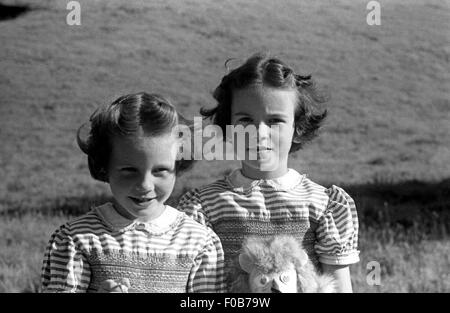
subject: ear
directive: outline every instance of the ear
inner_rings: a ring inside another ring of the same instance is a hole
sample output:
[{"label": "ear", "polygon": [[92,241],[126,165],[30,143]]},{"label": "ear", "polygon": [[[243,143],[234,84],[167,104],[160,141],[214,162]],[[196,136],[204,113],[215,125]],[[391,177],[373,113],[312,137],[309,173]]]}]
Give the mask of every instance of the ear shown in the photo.
[{"label": "ear", "polygon": [[254,265],[253,259],[248,254],[242,253],[240,254],[239,255],[239,264],[242,269],[246,272],[250,274],[252,272]]},{"label": "ear", "polygon": [[298,136],[295,135],[295,133],[292,141],[295,143],[297,143],[297,144],[302,142],[302,140],[296,137]]},{"label": "ear", "polygon": [[308,258],[308,256],[304,250],[300,250],[299,253],[299,259],[301,267],[305,266],[307,264],[309,256]]},{"label": "ear", "polygon": [[303,134],[303,130],[302,130],[294,124],[294,132],[292,141],[293,143],[297,143],[298,144],[302,142],[302,139],[300,138],[302,135]]}]

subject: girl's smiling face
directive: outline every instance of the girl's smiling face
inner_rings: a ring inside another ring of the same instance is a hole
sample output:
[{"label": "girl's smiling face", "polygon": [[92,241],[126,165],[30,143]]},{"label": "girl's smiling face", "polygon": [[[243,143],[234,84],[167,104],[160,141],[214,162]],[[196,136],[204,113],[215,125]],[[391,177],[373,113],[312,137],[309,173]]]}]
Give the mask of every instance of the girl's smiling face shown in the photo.
[{"label": "girl's smiling face", "polygon": [[[297,99],[297,91],[293,89],[283,89],[256,85],[241,89],[233,90],[231,110],[231,121],[232,125],[244,125],[242,126],[254,125],[257,130],[257,139],[250,140],[250,144],[246,143],[246,156],[242,163],[242,170],[244,175],[250,178],[259,179],[266,179],[279,177],[285,174],[288,170],[287,165],[289,152],[291,147],[294,130],[294,118]],[[249,158],[250,153],[257,156],[256,160]]]},{"label": "girl's smiling face", "polygon": [[116,203],[116,208],[121,215],[132,220],[148,221],[158,217],[164,210],[164,203],[169,197],[173,189],[175,182],[175,164],[178,146],[176,139],[170,133],[154,137],[137,136],[131,137],[114,136],[112,139],[112,152],[108,169],[109,184]]}]

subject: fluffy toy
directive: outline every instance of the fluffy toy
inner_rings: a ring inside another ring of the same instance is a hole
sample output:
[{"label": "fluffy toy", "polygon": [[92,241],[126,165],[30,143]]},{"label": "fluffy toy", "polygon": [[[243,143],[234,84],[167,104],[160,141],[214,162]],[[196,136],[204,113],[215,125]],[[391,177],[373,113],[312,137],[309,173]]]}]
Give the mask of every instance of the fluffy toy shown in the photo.
[{"label": "fluffy toy", "polygon": [[240,293],[252,292],[257,293],[327,293],[336,292],[335,281],[331,276],[318,274],[314,266],[309,259],[305,251],[300,247],[295,238],[288,236],[276,236],[269,238],[250,237],[246,240],[231,272],[231,292]]}]

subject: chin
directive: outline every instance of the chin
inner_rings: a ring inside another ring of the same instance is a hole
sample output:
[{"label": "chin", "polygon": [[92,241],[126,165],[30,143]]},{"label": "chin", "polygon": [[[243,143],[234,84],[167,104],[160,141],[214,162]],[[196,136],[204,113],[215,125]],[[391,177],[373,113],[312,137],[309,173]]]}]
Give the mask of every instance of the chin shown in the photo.
[{"label": "chin", "polygon": [[253,169],[260,172],[271,172],[276,171],[279,165],[277,164],[273,164],[272,162],[268,161],[260,161],[260,162],[248,164],[247,162],[247,165]]}]

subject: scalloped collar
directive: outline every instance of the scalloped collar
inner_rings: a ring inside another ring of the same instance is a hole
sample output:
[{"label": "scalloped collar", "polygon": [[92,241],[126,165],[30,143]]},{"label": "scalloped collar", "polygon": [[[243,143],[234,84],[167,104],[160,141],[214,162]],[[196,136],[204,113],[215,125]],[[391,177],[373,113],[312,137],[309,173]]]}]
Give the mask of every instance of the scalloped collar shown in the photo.
[{"label": "scalloped collar", "polygon": [[153,220],[148,222],[137,221],[128,219],[119,214],[112,203],[108,202],[94,209],[97,214],[104,222],[107,226],[116,231],[124,232],[133,229],[142,230],[155,235],[162,234],[174,228],[178,223],[182,217],[179,211],[169,205],[165,205],[166,208],[160,216]]},{"label": "scalloped collar", "polygon": [[236,169],[231,172],[225,179],[230,186],[236,191],[243,191],[253,189],[253,188],[262,184],[265,184],[270,186],[277,190],[284,190],[286,191],[292,189],[302,182],[305,175],[299,174],[296,170],[289,168],[287,173],[282,176],[276,178],[270,179],[261,179],[257,180],[251,179],[243,175],[241,169]]}]

